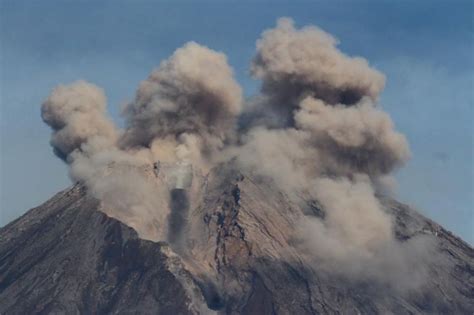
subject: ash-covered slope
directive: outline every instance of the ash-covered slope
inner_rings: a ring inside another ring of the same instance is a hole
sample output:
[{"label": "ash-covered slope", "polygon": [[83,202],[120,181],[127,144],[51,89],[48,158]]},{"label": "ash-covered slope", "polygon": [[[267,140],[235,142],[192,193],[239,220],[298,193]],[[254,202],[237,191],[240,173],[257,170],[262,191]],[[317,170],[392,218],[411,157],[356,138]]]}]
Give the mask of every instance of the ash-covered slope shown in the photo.
[{"label": "ash-covered slope", "polygon": [[[304,254],[295,249],[293,236],[299,211],[305,211],[306,215],[324,217],[324,213],[315,202],[310,202],[304,210],[271,185],[264,185],[260,180],[225,167],[217,167],[201,182],[200,197],[195,197],[187,216],[186,226],[182,227],[179,246],[169,247],[166,243],[141,240],[132,229],[100,212],[100,203],[88,196],[81,184],[61,193],[0,230],[0,314],[66,313],[197,314],[216,312],[220,314],[353,314],[393,313],[402,314],[426,313],[472,314],[474,307],[474,249],[436,224],[403,205],[391,200],[384,201],[386,209],[394,216],[396,236],[400,243],[422,234],[433,242],[436,253],[426,265],[428,276],[420,287],[412,290],[401,290],[371,278],[348,277],[342,274],[335,274],[319,267],[317,261],[308,263]],[[411,266],[404,271],[409,279],[416,266]]]}]

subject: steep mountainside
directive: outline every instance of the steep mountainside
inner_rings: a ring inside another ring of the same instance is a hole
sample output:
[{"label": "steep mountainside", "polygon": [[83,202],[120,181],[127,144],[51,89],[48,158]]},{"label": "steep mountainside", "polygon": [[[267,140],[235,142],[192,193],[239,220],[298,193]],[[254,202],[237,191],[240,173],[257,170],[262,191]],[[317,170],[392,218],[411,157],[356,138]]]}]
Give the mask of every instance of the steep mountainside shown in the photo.
[{"label": "steep mountainside", "polygon": [[200,298],[200,291],[194,284],[190,274],[184,270],[179,258],[171,252],[168,245],[139,239],[132,229],[98,211],[98,202],[87,197],[83,188],[79,184],[58,194],[40,207],[33,209],[25,215],[2,229],[0,240],[0,314],[28,314],[39,313],[43,314],[142,313],[180,314],[197,313],[204,302]]},{"label": "steep mountainside", "polygon": [[[435,223],[423,217],[404,205],[392,200],[383,201],[386,208],[395,218],[395,234],[401,242],[422,234],[432,239],[436,250],[433,263],[426,266],[429,271],[429,277],[423,287],[413,292],[404,292],[370,281],[360,281],[329,273],[317,267],[308,268],[303,255],[294,249],[292,231],[297,223],[297,211],[324,218],[324,213],[315,202],[308,201],[308,207],[303,210],[279,191],[251,176],[221,166],[201,180],[195,180],[200,186],[198,196],[191,197],[191,204],[180,199],[181,192],[174,192],[179,207],[191,207],[175,218],[169,218],[176,226],[172,230],[180,236],[171,240],[171,244],[140,239],[134,230],[100,212],[99,202],[90,197],[81,184],[74,185],[0,230],[0,314],[89,314],[93,313],[138,314],[203,314],[216,312],[220,314],[356,314],[389,313],[406,314],[425,313],[472,314],[474,310],[474,249]],[[411,270],[405,270],[409,278]]]}]

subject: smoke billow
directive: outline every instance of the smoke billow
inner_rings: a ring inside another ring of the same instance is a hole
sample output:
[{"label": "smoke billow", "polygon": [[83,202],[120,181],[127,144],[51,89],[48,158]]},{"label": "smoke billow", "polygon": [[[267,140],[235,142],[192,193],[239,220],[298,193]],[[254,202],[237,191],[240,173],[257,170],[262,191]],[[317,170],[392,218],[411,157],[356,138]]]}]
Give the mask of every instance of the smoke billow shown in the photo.
[{"label": "smoke billow", "polygon": [[375,107],[370,101],[362,102],[350,107],[340,105],[328,106],[323,101],[308,97],[300,103],[300,109],[296,111],[294,117],[297,127],[310,133],[312,143],[326,153],[327,164],[336,169],[328,170],[334,173],[341,173],[360,172],[375,176],[389,173],[406,161],[409,155],[408,146],[404,136],[394,130],[392,121],[388,115]]},{"label": "smoke billow", "polygon": [[[51,143],[56,154],[70,165],[71,179],[84,182],[93,196],[102,201],[102,210],[136,229],[142,238],[154,240],[166,239],[168,232],[167,220],[169,216],[170,202],[174,200],[166,185],[160,185],[144,169],[158,160],[167,163],[191,163],[204,167],[212,153],[222,148],[225,142],[234,136],[235,121],[239,114],[242,102],[240,87],[232,77],[232,71],[224,55],[192,42],[179,49],[144,81],[140,84],[134,101],[127,106],[124,112],[127,128],[119,131],[106,115],[106,97],[101,89],[87,82],[80,81],[67,86],[57,86],[42,105],[42,118],[53,130]],[[174,174],[175,186],[190,174]]]},{"label": "smoke billow", "polygon": [[[241,166],[259,175],[269,178],[292,198],[304,204],[301,196],[309,196],[318,202],[325,214],[323,219],[315,217],[302,217],[300,225],[296,227],[297,246],[319,268],[349,276],[372,277],[387,283],[399,277],[417,245],[421,241],[415,240],[401,244],[394,239],[392,218],[383,208],[375,193],[386,188],[377,186],[387,182],[391,172],[404,164],[410,155],[406,138],[396,131],[389,116],[375,104],[384,84],[384,75],[372,68],[363,58],[346,56],[336,48],[337,41],[328,34],[312,26],[296,30],[291,19],[280,19],[274,29],[267,30],[257,42],[257,53],[252,64],[253,75],[262,80],[261,95],[253,99],[246,113],[246,117],[257,117],[257,122],[250,122],[236,156]],[[419,261],[429,256],[423,254],[416,256]],[[414,272],[422,277],[423,271],[413,268]]]},{"label": "smoke billow", "polygon": [[106,100],[103,90],[92,84],[83,81],[79,81],[70,85],[64,86],[58,86],[54,90],[43,104],[41,110],[43,120],[54,130],[51,139],[51,144],[57,156],[64,160],[68,160],[71,154],[75,152],[90,152],[99,151],[105,148],[112,147],[117,139],[117,131],[114,125],[106,115]]},{"label": "smoke billow", "polygon": [[82,181],[87,187],[90,194],[102,202],[101,210],[108,215],[125,223],[136,230],[143,239],[158,240],[163,239],[167,232],[167,227],[164,223],[169,213],[168,204],[168,190],[158,183],[152,171],[147,172],[151,162],[146,155],[142,156],[114,148],[98,152],[89,156],[78,156],[71,165],[70,174],[73,180]]},{"label": "smoke billow", "polygon": [[[369,67],[365,59],[358,57],[347,57],[336,48],[337,40],[327,33],[313,26],[306,27],[299,30],[295,29],[292,19],[280,18],[276,28],[265,31],[257,42],[257,53],[252,63],[251,69],[254,76],[262,81],[262,91],[267,98],[267,107],[277,111],[283,115],[291,115],[293,107],[298,106],[299,101],[306,96],[312,96],[330,104],[344,104],[349,105],[357,103],[362,97],[367,96],[375,100],[384,85],[384,76],[379,72]],[[291,121],[291,117],[283,117],[280,121],[286,122]]]},{"label": "smoke billow", "polygon": [[[303,208],[308,199],[317,200],[325,214],[323,218],[301,215],[301,224],[294,226],[294,237],[298,239],[296,248],[314,264],[335,272],[351,276],[362,275],[393,282],[406,266],[426,256],[412,254],[427,244],[422,240],[407,241],[402,245],[394,239],[392,218],[383,208],[376,195],[395,169],[402,166],[410,154],[406,138],[394,129],[391,119],[376,103],[384,84],[384,76],[363,58],[347,56],[337,49],[337,40],[327,33],[313,26],[296,29],[291,19],[283,18],[278,21],[275,28],[265,31],[257,42],[257,51],[251,65],[252,76],[262,81],[260,93],[246,101],[242,101],[242,93],[224,54],[191,42],[178,49],[139,85],[135,98],[124,110],[125,130],[118,131],[105,113],[105,96],[99,88],[82,81],[55,89],[43,104],[42,118],[53,130],[51,143],[57,155],[70,164],[72,179],[84,181],[93,196],[102,201],[103,211],[135,228],[141,237],[153,240],[169,239],[182,251],[185,225],[192,205],[188,190],[191,184],[193,167],[204,175],[219,162],[234,159],[243,172],[251,174],[278,188]],[[157,162],[169,165],[172,170],[168,177],[161,175]],[[155,172],[142,169],[156,165]]]},{"label": "smoke billow", "polygon": [[[124,147],[131,147],[138,146],[151,147],[154,139],[165,139],[182,144],[193,153],[197,148],[200,153],[209,156],[213,151],[222,147],[225,140],[231,136],[235,126],[235,121],[240,111],[242,101],[241,88],[233,78],[231,69],[227,62],[225,55],[211,50],[193,42],[191,42],[179,49],[144,81],[140,84],[134,101],[126,107],[125,112],[127,123],[127,128],[121,140]],[[187,144],[191,139],[192,145]]]},{"label": "smoke billow", "polygon": [[344,178],[335,180],[326,178],[322,178],[315,181],[314,185],[315,196],[325,210],[327,209],[325,220],[325,225],[329,233],[334,233],[334,237],[341,240],[349,247],[362,249],[370,252],[377,248],[381,244],[391,239],[392,235],[391,231],[392,223],[390,217],[379,209],[382,207],[374,195],[369,181],[365,178],[350,181]]}]

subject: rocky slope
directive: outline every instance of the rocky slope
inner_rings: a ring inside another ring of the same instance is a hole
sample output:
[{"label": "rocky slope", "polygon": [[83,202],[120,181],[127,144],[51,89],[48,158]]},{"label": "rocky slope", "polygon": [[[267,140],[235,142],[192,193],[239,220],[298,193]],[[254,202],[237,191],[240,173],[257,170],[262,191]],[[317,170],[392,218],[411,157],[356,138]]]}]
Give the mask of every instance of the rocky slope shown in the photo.
[{"label": "rocky slope", "polygon": [[179,314],[198,313],[204,302],[201,298],[200,290],[195,285],[190,274],[184,270],[179,259],[165,243],[156,243],[140,239],[132,229],[98,211],[98,202],[87,197],[83,188],[79,184],[58,194],[40,207],[33,209],[25,215],[2,229],[0,241],[1,254],[0,273],[0,314],[60,313],[64,314],[121,313],[150,313],[151,311],[163,314]]},{"label": "rocky slope", "polygon": [[[394,217],[396,237],[401,243],[417,235],[424,235],[433,241],[436,251],[432,264],[426,266],[430,276],[421,289],[404,292],[373,281],[356,280],[326,272],[316,265],[309,269],[306,259],[293,245],[292,231],[297,223],[299,213],[324,218],[324,212],[315,201],[308,200],[307,207],[298,206],[281,192],[257,179],[227,167],[218,167],[202,180],[195,179],[192,190],[198,192],[190,197],[190,201],[178,201],[176,205],[190,207],[169,221],[183,225],[172,229],[179,232],[179,242],[156,242],[140,239],[134,230],[101,212],[99,202],[90,197],[81,184],[74,185],[0,230],[0,314],[197,314],[366,314],[385,313],[410,314],[423,313],[472,314],[474,310],[474,250],[467,244],[441,227],[402,204],[388,199],[382,200],[386,208]],[[174,192],[175,197],[181,196],[181,192]],[[409,278],[411,270],[407,269],[406,273]]]}]

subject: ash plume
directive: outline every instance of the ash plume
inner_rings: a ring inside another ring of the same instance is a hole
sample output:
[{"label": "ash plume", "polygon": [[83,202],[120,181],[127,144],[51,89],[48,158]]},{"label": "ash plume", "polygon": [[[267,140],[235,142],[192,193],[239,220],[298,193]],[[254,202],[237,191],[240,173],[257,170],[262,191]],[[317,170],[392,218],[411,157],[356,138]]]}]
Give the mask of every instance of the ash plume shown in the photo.
[{"label": "ash plume", "polygon": [[205,155],[221,147],[226,139],[231,135],[235,126],[235,121],[240,111],[242,99],[240,87],[233,78],[233,73],[224,54],[209,49],[191,41],[177,51],[168,59],[162,62],[159,68],[151,73],[148,79],[142,82],[137,91],[135,100],[127,106],[124,113],[127,121],[127,128],[120,142],[125,148],[138,146],[151,147],[154,139],[165,139],[185,145],[191,136],[195,145]]},{"label": "ash plume", "polygon": [[[403,257],[413,257],[410,245],[401,245],[394,238],[392,219],[385,211],[376,196],[376,191],[384,191],[378,185],[387,182],[391,172],[404,164],[410,154],[406,138],[395,130],[390,117],[377,106],[376,101],[384,85],[384,76],[359,57],[350,57],[337,50],[337,42],[332,36],[312,26],[296,29],[291,20],[287,18],[278,20],[276,28],[265,31],[257,42],[257,52],[251,67],[254,76],[262,80],[261,95],[252,99],[245,115],[258,119],[247,127],[237,154],[237,159],[242,167],[269,179],[297,202],[305,195],[318,201],[325,214],[324,219],[313,217],[302,217],[300,225],[295,227],[296,237],[302,241],[296,245],[317,266],[327,266],[327,270],[348,276],[362,274],[363,266],[367,266],[369,273],[382,282],[386,280],[384,269],[395,278],[404,270]],[[429,255],[419,255],[419,261],[428,259]],[[423,270],[413,270],[422,278]],[[361,266],[356,273],[353,266]]]},{"label": "ash plume", "polygon": [[51,143],[57,155],[70,164],[71,178],[85,182],[92,195],[103,202],[103,211],[136,229],[141,237],[153,240],[169,239],[179,251],[183,249],[187,219],[195,198],[189,187],[181,187],[187,173],[172,185],[168,177],[143,171],[158,161],[174,166],[191,165],[205,177],[211,168],[230,160],[235,161],[243,173],[251,174],[269,185],[274,185],[302,208],[309,199],[318,201],[325,214],[324,218],[308,217],[302,212],[294,215],[301,218],[301,223],[294,226],[294,235],[286,235],[288,239],[295,237],[300,241],[294,247],[315,266],[320,265],[339,273],[355,277],[366,266],[370,269],[366,274],[385,281],[384,270],[388,268],[393,272],[390,279],[394,281],[409,261],[426,259],[426,255],[413,256],[412,251],[422,245],[408,241],[402,245],[395,239],[392,220],[378,200],[377,193],[384,190],[392,172],[403,165],[410,155],[408,144],[404,136],[395,130],[392,120],[376,102],[384,86],[385,77],[363,58],[348,56],[337,49],[337,40],[327,33],[313,26],[297,29],[290,18],[278,19],[277,26],[264,32],[256,45],[256,55],[251,64],[251,74],[261,81],[261,92],[246,101],[224,54],[192,42],[178,49],[139,85],[135,98],[124,110],[125,128],[119,132],[105,114],[105,96],[99,88],[82,81],[55,89],[44,103],[42,109],[43,120],[53,129]]},{"label": "ash plume", "polygon": [[370,68],[366,60],[360,57],[349,57],[338,50],[336,46],[339,42],[329,34],[313,26],[308,26],[301,29],[295,29],[292,19],[287,18],[279,19],[275,28],[265,31],[257,42],[257,53],[252,62],[251,71],[254,77],[262,80],[262,93],[267,97],[266,106],[278,112],[285,118],[284,122],[291,122],[291,117],[284,117],[291,114],[293,107],[297,107],[299,102],[306,96],[312,96],[329,104],[337,104],[352,105],[357,103],[365,96],[375,100],[384,86],[385,77],[375,69]]},{"label": "ash plume", "polygon": [[166,219],[169,213],[169,196],[168,189],[157,182],[150,166],[151,160],[146,154],[142,155],[132,152],[127,152],[112,148],[88,156],[80,155],[74,160],[70,167],[70,175],[73,180],[83,182],[92,196],[101,201],[101,211],[135,229],[141,238],[156,241],[163,239],[167,233]]},{"label": "ash plume", "polygon": [[167,218],[174,195],[155,183],[143,169],[157,160],[170,163],[192,163],[201,166],[233,135],[235,124],[241,105],[241,89],[232,76],[232,70],[227,63],[225,55],[211,50],[192,41],[179,49],[144,81],[140,84],[134,101],[125,108],[126,129],[119,132],[105,114],[105,95],[101,89],[83,81],[56,88],[42,105],[42,118],[53,130],[51,143],[57,155],[70,164],[70,175],[73,180],[84,182],[93,196],[102,201],[103,211],[136,229],[141,237],[157,241],[166,237],[168,228]]},{"label": "ash plume", "polygon": [[403,135],[394,130],[392,121],[386,113],[375,107],[368,99],[350,107],[339,105],[330,106],[319,100],[309,97],[300,102],[300,108],[295,113],[294,117],[297,128],[309,132],[311,136],[311,142],[325,153],[328,164],[335,166],[335,170],[328,170],[334,173],[343,173],[358,172],[373,175],[387,174],[403,164],[409,158],[409,151],[407,141]]},{"label": "ash plume", "polygon": [[63,160],[68,160],[71,154],[75,152],[82,152],[86,151],[90,152],[99,151],[105,148],[113,147],[118,135],[114,125],[110,119],[106,116],[106,98],[102,89],[94,85],[84,81],[78,81],[69,85],[61,85],[55,88],[42,105],[41,114],[43,121],[53,129],[53,133],[51,137],[51,144],[56,155]]}]

